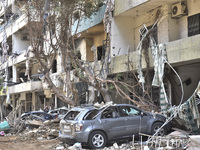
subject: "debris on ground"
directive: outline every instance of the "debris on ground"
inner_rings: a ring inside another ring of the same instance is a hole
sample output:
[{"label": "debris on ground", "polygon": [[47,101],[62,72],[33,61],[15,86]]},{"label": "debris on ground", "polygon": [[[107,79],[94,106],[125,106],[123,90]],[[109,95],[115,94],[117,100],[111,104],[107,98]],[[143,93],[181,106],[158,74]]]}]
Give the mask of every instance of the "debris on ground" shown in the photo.
[{"label": "debris on ground", "polygon": [[[112,145],[108,144],[107,147],[101,149],[104,150],[143,150],[178,149],[184,149],[189,148],[189,149],[198,147],[200,139],[200,135],[192,135],[190,134],[192,133],[181,130],[182,129],[173,128],[174,131],[167,135],[163,137],[147,135],[145,134],[140,134],[140,137],[138,141],[135,141],[134,137],[134,135],[132,140],[127,142],[127,140],[122,142],[120,141],[114,142]],[[21,118],[17,118],[13,121],[10,119],[14,117],[11,114],[8,120],[9,121],[5,121],[0,124],[0,129],[2,129],[0,133],[1,136],[8,137],[16,136],[17,135],[19,139],[17,140],[22,141],[35,141],[39,143],[54,140],[58,141],[59,126],[60,120],[61,119],[55,119],[43,121],[43,120],[28,117],[27,119],[23,120]],[[83,147],[86,146],[81,144],[83,143],[75,143],[74,145],[70,145],[60,142],[56,142],[58,143],[47,145],[43,145],[47,147],[46,148],[46,149],[67,150],[79,150],[88,149],[88,147]],[[8,132],[2,131],[5,129],[10,131]],[[147,136],[148,140],[146,142]]]}]

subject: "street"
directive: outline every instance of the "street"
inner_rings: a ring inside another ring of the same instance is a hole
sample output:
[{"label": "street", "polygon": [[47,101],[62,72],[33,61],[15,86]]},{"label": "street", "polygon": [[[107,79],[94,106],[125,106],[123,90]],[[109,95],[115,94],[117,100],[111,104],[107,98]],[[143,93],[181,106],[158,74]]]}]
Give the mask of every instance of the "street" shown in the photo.
[{"label": "street", "polygon": [[50,140],[45,139],[41,140],[33,139],[24,139],[19,136],[2,136],[4,137],[0,137],[0,150],[47,150],[56,149],[56,148],[59,144],[59,140],[54,139]]}]

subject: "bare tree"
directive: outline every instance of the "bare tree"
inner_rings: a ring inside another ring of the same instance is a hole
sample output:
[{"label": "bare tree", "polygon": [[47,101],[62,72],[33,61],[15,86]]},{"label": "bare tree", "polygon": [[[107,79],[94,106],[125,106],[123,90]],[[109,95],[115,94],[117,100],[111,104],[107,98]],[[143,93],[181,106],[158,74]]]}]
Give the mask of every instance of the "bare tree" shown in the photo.
[{"label": "bare tree", "polygon": [[[100,4],[102,4],[102,0],[51,0],[53,1],[45,0],[47,1],[39,0],[32,0],[27,4],[28,20],[28,25],[30,36],[32,51],[35,55],[35,57],[41,65],[41,71],[45,76],[45,80],[48,84],[50,89],[62,100],[71,105],[74,105],[74,101],[73,101],[68,97],[73,91],[72,83],[70,79],[70,70],[75,69],[74,74],[89,85],[95,88],[100,91],[106,101],[110,101],[110,98],[106,88],[97,80],[95,72],[95,67],[86,62],[81,61],[76,54],[77,52],[75,45],[75,41],[76,35],[81,19],[88,18],[99,9]],[[66,75],[66,88],[67,96],[60,92],[53,83],[50,77],[50,71],[52,68],[53,62],[58,54],[59,52],[62,59],[63,68]],[[78,13],[78,17],[74,18],[74,13]]]},{"label": "bare tree", "polygon": [[[97,48],[93,45],[91,49],[95,55],[95,61],[91,63],[81,60],[78,55],[78,51],[75,45],[75,41],[77,37],[77,33],[81,20],[88,18],[98,10],[102,3],[102,0],[42,0],[32,0],[27,3],[28,26],[30,38],[32,49],[31,49],[35,56],[41,67],[40,71],[44,74],[45,80],[48,84],[50,89],[63,101],[71,105],[75,105],[75,103],[70,96],[75,94],[73,81],[72,83],[71,79],[71,75],[70,73],[73,69],[74,76],[78,77],[80,81],[84,82],[91,86],[101,93],[103,97],[105,102],[111,101],[110,90],[109,86],[111,85],[115,88],[116,93],[124,99],[132,101],[135,105],[140,106],[147,104],[150,105],[155,106],[148,91],[144,94],[147,95],[147,100],[134,92],[134,88],[138,85],[140,89],[142,87],[137,80],[137,76],[134,72],[133,74],[135,82],[130,84],[123,81],[116,80],[109,78],[107,78],[108,74],[108,65],[110,61],[109,33],[108,32],[106,41],[109,43],[107,44],[105,57],[101,60],[101,65],[97,62],[97,58],[96,54]],[[64,82],[66,83],[66,89],[67,94],[65,95],[60,91],[57,88],[50,77],[50,72],[53,66],[53,62],[58,55],[62,58],[63,69],[66,77]],[[131,99],[129,93],[132,93],[139,101],[134,100],[136,99]],[[128,63],[129,67],[131,64],[129,61]],[[76,14],[76,17],[73,15]]]}]

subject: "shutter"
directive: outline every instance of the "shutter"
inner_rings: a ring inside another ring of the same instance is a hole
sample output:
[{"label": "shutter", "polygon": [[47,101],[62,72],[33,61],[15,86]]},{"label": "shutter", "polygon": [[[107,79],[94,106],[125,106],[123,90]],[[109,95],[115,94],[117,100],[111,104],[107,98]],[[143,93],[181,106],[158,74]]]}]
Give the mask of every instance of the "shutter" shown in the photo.
[{"label": "shutter", "polygon": [[198,14],[188,17],[188,37],[199,34],[200,32],[200,14]]}]

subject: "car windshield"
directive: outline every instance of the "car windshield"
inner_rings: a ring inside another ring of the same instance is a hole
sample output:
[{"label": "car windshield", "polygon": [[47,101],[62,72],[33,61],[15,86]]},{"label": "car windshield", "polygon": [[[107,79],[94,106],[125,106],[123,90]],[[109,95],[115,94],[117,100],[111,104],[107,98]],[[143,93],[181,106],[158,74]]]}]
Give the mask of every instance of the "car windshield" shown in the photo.
[{"label": "car windshield", "polygon": [[71,111],[65,116],[64,120],[74,120],[80,112],[81,111]]}]

